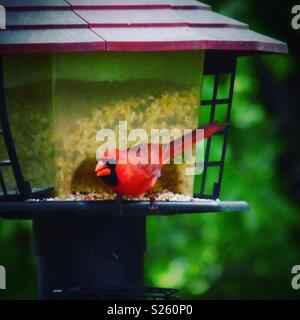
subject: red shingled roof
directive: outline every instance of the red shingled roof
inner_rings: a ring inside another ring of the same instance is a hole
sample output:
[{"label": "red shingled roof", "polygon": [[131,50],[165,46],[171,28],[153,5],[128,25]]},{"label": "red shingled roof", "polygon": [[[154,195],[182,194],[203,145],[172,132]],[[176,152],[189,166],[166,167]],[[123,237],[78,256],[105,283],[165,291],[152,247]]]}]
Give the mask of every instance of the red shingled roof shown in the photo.
[{"label": "red shingled roof", "polygon": [[7,14],[7,29],[0,31],[0,53],[23,52],[51,52],[74,51],[160,51],[183,50],[232,50],[240,52],[272,52],[283,53],[287,52],[287,47],[284,43],[249,30],[248,25],[212,12],[209,6],[193,0],[35,0],[0,0],[0,4],[6,8]]}]

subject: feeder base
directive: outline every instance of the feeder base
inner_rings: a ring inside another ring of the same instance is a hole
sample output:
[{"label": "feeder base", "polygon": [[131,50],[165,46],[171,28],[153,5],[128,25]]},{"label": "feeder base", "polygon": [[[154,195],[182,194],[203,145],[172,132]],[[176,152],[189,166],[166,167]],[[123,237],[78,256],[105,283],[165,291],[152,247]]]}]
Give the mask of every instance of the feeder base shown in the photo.
[{"label": "feeder base", "polygon": [[44,299],[54,299],[57,291],[65,291],[78,287],[137,287],[144,288],[144,256],[146,249],[146,224],[145,217],[59,217],[33,217],[34,251],[37,257],[39,298]]}]

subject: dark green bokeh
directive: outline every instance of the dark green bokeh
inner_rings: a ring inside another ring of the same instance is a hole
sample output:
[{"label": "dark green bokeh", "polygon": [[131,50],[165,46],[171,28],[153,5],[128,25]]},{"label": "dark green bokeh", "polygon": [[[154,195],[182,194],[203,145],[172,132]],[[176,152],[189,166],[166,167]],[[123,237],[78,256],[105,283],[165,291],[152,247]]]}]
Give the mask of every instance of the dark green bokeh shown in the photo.
[{"label": "dark green bokeh", "polygon": [[[148,233],[149,239],[146,270],[146,280],[149,285],[180,288],[182,297],[227,299],[236,298],[300,298],[300,293],[293,291],[291,287],[291,269],[293,265],[300,264],[300,238],[299,191],[300,181],[299,164],[300,159],[299,136],[299,82],[299,50],[297,44],[299,37],[299,31],[293,31],[290,26],[292,2],[271,3],[267,1],[235,0],[219,0],[207,1],[216,11],[250,24],[255,30],[275,37],[288,42],[290,49],[290,55],[243,58],[239,61],[229,146],[222,195],[222,199],[245,200],[251,204],[251,212],[236,214],[213,214],[205,216],[199,216],[152,218],[148,220]],[[6,265],[8,277],[8,290],[0,293],[0,298],[16,298],[20,299],[36,297],[35,265],[31,251],[31,223],[7,222],[0,221],[0,264]]]},{"label": "dark green bokeh", "polygon": [[150,238],[148,260],[148,278],[151,283],[162,286],[171,286],[181,288],[181,296],[205,299],[209,298],[226,299],[239,298],[243,299],[282,298],[299,298],[300,294],[291,288],[291,267],[300,263],[299,210],[299,127],[297,122],[299,94],[299,68],[297,39],[300,35],[290,27],[292,3],[286,2],[278,3],[228,0],[226,1],[208,1],[216,11],[250,24],[255,30],[288,42],[290,49],[289,55],[285,56],[270,55],[261,57],[244,57],[239,60],[229,145],[222,195],[222,199],[245,200],[251,204],[251,213],[237,214],[220,214],[194,217],[154,218],[149,222]]}]

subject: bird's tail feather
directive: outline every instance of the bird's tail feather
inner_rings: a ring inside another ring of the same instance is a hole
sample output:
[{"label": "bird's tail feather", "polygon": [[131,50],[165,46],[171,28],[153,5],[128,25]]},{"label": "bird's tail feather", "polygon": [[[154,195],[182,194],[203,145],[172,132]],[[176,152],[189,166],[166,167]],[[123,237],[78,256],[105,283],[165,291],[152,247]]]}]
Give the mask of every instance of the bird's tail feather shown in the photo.
[{"label": "bird's tail feather", "polygon": [[[178,154],[182,153],[184,150],[190,148],[195,144],[201,141],[210,137],[216,133],[224,129],[225,126],[223,124],[216,122],[212,122],[196,129],[195,129],[189,133],[173,141],[168,145],[165,145],[169,150],[168,154],[170,155],[169,159],[164,159],[163,162],[165,163]],[[203,134],[197,134],[199,129],[204,131]]]}]

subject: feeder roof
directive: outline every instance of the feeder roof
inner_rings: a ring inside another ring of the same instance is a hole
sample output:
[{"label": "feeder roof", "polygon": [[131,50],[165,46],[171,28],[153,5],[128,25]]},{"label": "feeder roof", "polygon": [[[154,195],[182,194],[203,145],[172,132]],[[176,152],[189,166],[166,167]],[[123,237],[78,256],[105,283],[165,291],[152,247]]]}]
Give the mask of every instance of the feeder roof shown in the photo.
[{"label": "feeder roof", "polygon": [[285,43],[249,30],[248,25],[213,12],[209,6],[193,0],[65,0],[0,0],[0,4],[6,8],[6,29],[0,31],[0,53],[49,52],[82,51],[162,51],[185,50],[228,50],[251,54],[259,52],[287,53],[287,47]]}]

